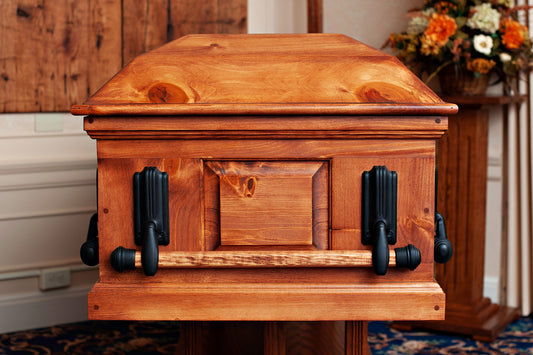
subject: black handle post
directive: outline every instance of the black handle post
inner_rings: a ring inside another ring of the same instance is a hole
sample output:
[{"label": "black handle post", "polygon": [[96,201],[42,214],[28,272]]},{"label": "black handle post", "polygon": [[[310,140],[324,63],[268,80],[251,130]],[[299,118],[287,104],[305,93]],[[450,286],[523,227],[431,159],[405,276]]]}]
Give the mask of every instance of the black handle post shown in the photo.
[{"label": "black handle post", "polygon": [[387,271],[389,263],[390,256],[389,251],[388,244],[385,231],[385,223],[382,221],[378,221],[376,228],[376,233],[374,237],[374,243],[372,251],[372,262],[374,270],[377,275],[385,275]]},{"label": "black handle post", "polygon": [[80,256],[83,263],[89,266],[94,266],[99,264],[99,253],[98,230],[98,214],[96,213],[92,215],[90,220],[89,225],[86,242],[83,243],[80,249]]},{"label": "black handle post", "polygon": [[435,217],[435,230],[436,232],[434,240],[434,258],[435,262],[441,263],[445,263],[449,261],[453,255],[453,247],[451,243],[447,238],[445,223],[444,219],[440,213],[436,212]]},{"label": "black handle post", "polygon": [[154,276],[157,272],[159,256],[157,239],[155,227],[154,223],[148,223],[144,230],[143,241],[143,245],[141,253],[141,261],[143,268],[143,270],[146,276]]}]

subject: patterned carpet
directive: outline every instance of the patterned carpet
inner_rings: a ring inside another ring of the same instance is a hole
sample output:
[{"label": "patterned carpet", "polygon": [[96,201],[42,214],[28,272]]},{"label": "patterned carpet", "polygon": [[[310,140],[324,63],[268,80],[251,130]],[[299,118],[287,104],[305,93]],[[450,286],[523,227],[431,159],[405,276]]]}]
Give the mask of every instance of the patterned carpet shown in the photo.
[{"label": "patterned carpet", "polygon": [[371,346],[373,355],[390,355],[419,354],[423,355],[438,354],[465,354],[488,355],[511,354],[533,354],[533,317],[524,317],[508,326],[493,343],[486,343],[473,340],[469,338],[456,336],[423,332],[403,332],[389,328],[387,322],[370,322],[369,327],[369,342]]},{"label": "patterned carpet", "polygon": [[[89,321],[27,331],[16,332],[0,335],[0,354],[175,354],[179,328],[177,322],[136,322],[106,321]],[[492,343],[477,342],[467,338],[433,334],[422,332],[402,332],[389,328],[387,322],[370,322],[369,327],[369,341],[374,355],[419,354],[427,355],[432,354],[533,354],[533,318],[525,317],[508,326],[496,341]]]}]

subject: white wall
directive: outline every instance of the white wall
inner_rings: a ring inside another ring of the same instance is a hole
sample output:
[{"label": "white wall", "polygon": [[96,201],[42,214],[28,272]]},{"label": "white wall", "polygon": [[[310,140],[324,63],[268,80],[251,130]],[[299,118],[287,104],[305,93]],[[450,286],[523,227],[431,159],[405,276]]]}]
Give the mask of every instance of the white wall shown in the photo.
[{"label": "white wall", "polygon": [[307,0],[248,0],[248,33],[307,33]]},{"label": "white wall", "polygon": [[[86,236],[89,219],[96,209],[95,179],[96,169],[96,155],[95,144],[82,129],[82,119],[68,114],[0,114],[0,247],[0,333],[87,319],[86,297],[88,291],[97,278],[97,271],[83,265],[79,258],[79,249]],[[66,286],[58,289],[42,290],[38,286],[41,274],[59,267],[63,277],[71,276]]]}]

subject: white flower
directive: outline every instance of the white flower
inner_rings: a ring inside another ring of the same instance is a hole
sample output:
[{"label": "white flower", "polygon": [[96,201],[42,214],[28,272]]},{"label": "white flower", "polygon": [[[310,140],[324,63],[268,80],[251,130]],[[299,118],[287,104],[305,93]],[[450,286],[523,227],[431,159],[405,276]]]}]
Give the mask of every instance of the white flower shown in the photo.
[{"label": "white flower", "polygon": [[407,33],[410,34],[417,35],[425,31],[429,23],[429,18],[425,16],[416,16],[418,17],[413,17],[409,22],[407,29]]},{"label": "white flower", "polygon": [[491,37],[486,35],[477,35],[473,37],[473,42],[475,50],[481,53],[489,56],[493,47],[493,41]]},{"label": "white flower", "polygon": [[512,59],[511,55],[507,53],[503,52],[502,51],[499,56],[502,63],[505,63],[511,61]]},{"label": "white flower", "polygon": [[495,9],[491,7],[490,3],[485,3],[472,7],[475,11],[473,15],[467,21],[467,26],[474,29],[479,29],[486,32],[490,33],[494,33],[498,30],[501,14]]}]

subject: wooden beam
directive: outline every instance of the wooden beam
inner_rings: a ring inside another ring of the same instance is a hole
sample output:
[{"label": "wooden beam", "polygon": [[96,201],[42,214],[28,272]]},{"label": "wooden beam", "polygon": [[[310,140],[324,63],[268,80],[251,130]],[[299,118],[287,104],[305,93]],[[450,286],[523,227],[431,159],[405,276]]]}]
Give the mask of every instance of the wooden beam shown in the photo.
[{"label": "wooden beam", "polygon": [[308,0],[308,33],[323,33],[323,0]]}]

